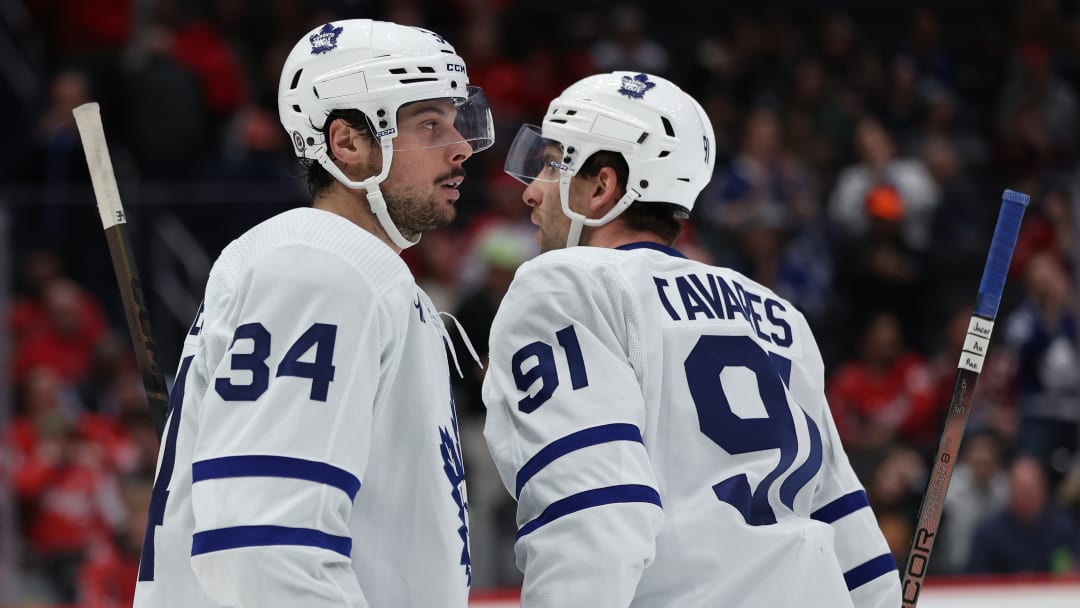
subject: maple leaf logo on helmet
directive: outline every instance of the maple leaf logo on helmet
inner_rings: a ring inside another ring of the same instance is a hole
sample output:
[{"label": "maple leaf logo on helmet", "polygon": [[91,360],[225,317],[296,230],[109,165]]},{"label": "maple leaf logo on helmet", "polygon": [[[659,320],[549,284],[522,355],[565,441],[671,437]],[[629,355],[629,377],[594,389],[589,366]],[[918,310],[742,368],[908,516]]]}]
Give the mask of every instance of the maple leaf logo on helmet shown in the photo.
[{"label": "maple leaf logo on helmet", "polygon": [[640,73],[633,77],[627,76],[623,76],[618,93],[633,99],[639,99],[643,98],[645,93],[656,86],[655,82],[650,81],[648,75],[644,73]]},{"label": "maple leaf logo on helmet", "polygon": [[334,27],[332,23],[326,23],[320,30],[309,37],[312,48],[311,53],[316,55],[325,53],[337,48],[338,38],[343,31],[343,27]]}]

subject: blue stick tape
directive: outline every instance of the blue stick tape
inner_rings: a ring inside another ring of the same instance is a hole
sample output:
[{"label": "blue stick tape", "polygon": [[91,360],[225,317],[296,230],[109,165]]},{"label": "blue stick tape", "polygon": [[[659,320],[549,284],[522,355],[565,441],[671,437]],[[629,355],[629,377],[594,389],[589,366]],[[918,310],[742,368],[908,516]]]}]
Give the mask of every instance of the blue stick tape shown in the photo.
[{"label": "blue stick tape", "polygon": [[1018,233],[1025,210],[1030,201],[1029,195],[1011,190],[1004,190],[1000,211],[980,284],[978,301],[973,314],[992,320],[996,318],[1006,278],[1017,239]]}]

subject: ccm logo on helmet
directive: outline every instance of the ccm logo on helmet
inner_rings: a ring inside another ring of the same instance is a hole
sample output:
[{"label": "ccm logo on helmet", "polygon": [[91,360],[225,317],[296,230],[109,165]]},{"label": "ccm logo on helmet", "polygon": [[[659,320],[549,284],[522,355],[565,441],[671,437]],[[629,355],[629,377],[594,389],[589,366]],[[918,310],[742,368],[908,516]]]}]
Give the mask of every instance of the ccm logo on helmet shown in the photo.
[{"label": "ccm logo on helmet", "polygon": [[466,71],[465,66],[460,64],[450,64],[448,63],[446,67],[447,71],[454,72],[465,73]]}]

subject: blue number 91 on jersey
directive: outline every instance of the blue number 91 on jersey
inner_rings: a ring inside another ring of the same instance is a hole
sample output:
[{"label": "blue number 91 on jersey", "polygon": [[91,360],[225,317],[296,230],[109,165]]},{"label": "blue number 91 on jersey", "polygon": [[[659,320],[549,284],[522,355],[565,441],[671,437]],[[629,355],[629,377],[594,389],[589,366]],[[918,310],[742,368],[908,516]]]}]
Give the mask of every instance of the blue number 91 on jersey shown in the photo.
[{"label": "blue number 91 on jersey", "polygon": [[[525,413],[531,413],[549,400],[560,383],[556,365],[555,352],[550,344],[540,341],[534,341],[514,353],[510,364],[517,389],[527,393],[538,379],[541,385],[535,394],[523,397],[518,403],[519,410]],[[574,326],[570,325],[555,333],[556,340],[564,352],[570,372],[572,389],[577,390],[586,387],[589,383],[580,345]]]},{"label": "blue number 91 on jersey", "polygon": [[[744,454],[758,451],[779,449],[780,457],[777,466],[759,482],[756,489],[752,491],[746,474],[733,475],[712,487],[718,499],[735,507],[749,525],[768,525],[777,523],[776,510],[769,500],[770,490],[775,482],[791,470],[799,450],[797,423],[805,423],[810,442],[809,454],[806,460],[781,482],[779,494],[780,502],[789,509],[793,509],[796,495],[820,470],[822,463],[822,438],[816,423],[798,406],[791,408],[784,386],[790,382],[791,360],[763,350],[749,336],[707,335],[699,339],[684,363],[688,384],[697,412],[702,433],[730,454]],[[734,412],[722,378],[724,370],[741,367],[750,371],[767,416],[763,418],[742,418]],[[802,420],[796,420],[792,410],[802,414]]]},{"label": "blue number 91 on jersey", "polygon": [[[700,431],[714,443],[733,456],[778,449],[779,462],[752,488],[747,473],[739,473],[716,483],[712,488],[717,498],[738,510],[747,524],[754,526],[776,524],[778,509],[794,510],[795,497],[820,471],[823,458],[822,438],[817,424],[801,407],[789,401],[785,385],[790,384],[791,360],[764,350],[750,337],[742,335],[704,335],[699,338],[684,362],[686,381],[698,418]],[[525,394],[518,402],[518,409],[525,414],[534,412],[551,398],[560,385],[557,350],[549,342],[533,341],[512,355],[511,368],[516,387]],[[571,324],[554,334],[565,359],[573,391],[589,386],[589,381],[575,327]],[[728,390],[741,394],[756,393],[765,409],[765,417],[742,417],[737,414]],[[809,439],[808,456],[797,466],[800,428]],[[779,481],[778,504],[770,502],[771,489]]]}]

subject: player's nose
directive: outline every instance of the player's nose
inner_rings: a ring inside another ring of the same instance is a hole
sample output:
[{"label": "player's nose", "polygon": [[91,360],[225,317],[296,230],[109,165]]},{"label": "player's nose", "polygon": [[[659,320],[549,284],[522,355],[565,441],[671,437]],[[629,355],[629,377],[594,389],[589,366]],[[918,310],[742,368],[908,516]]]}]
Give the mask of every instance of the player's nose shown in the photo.
[{"label": "player's nose", "polygon": [[534,207],[538,206],[542,200],[542,192],[536,186],[535,180],[533,183],[529,184],[523,192],[522,199],[527,206]]},{"label": "player's nose", "polygon": [[473,152],[472,145],[463,138],[461,140],[449,145],[449,152],[452,162],[459,165],[463,163],[472,156]]}]

